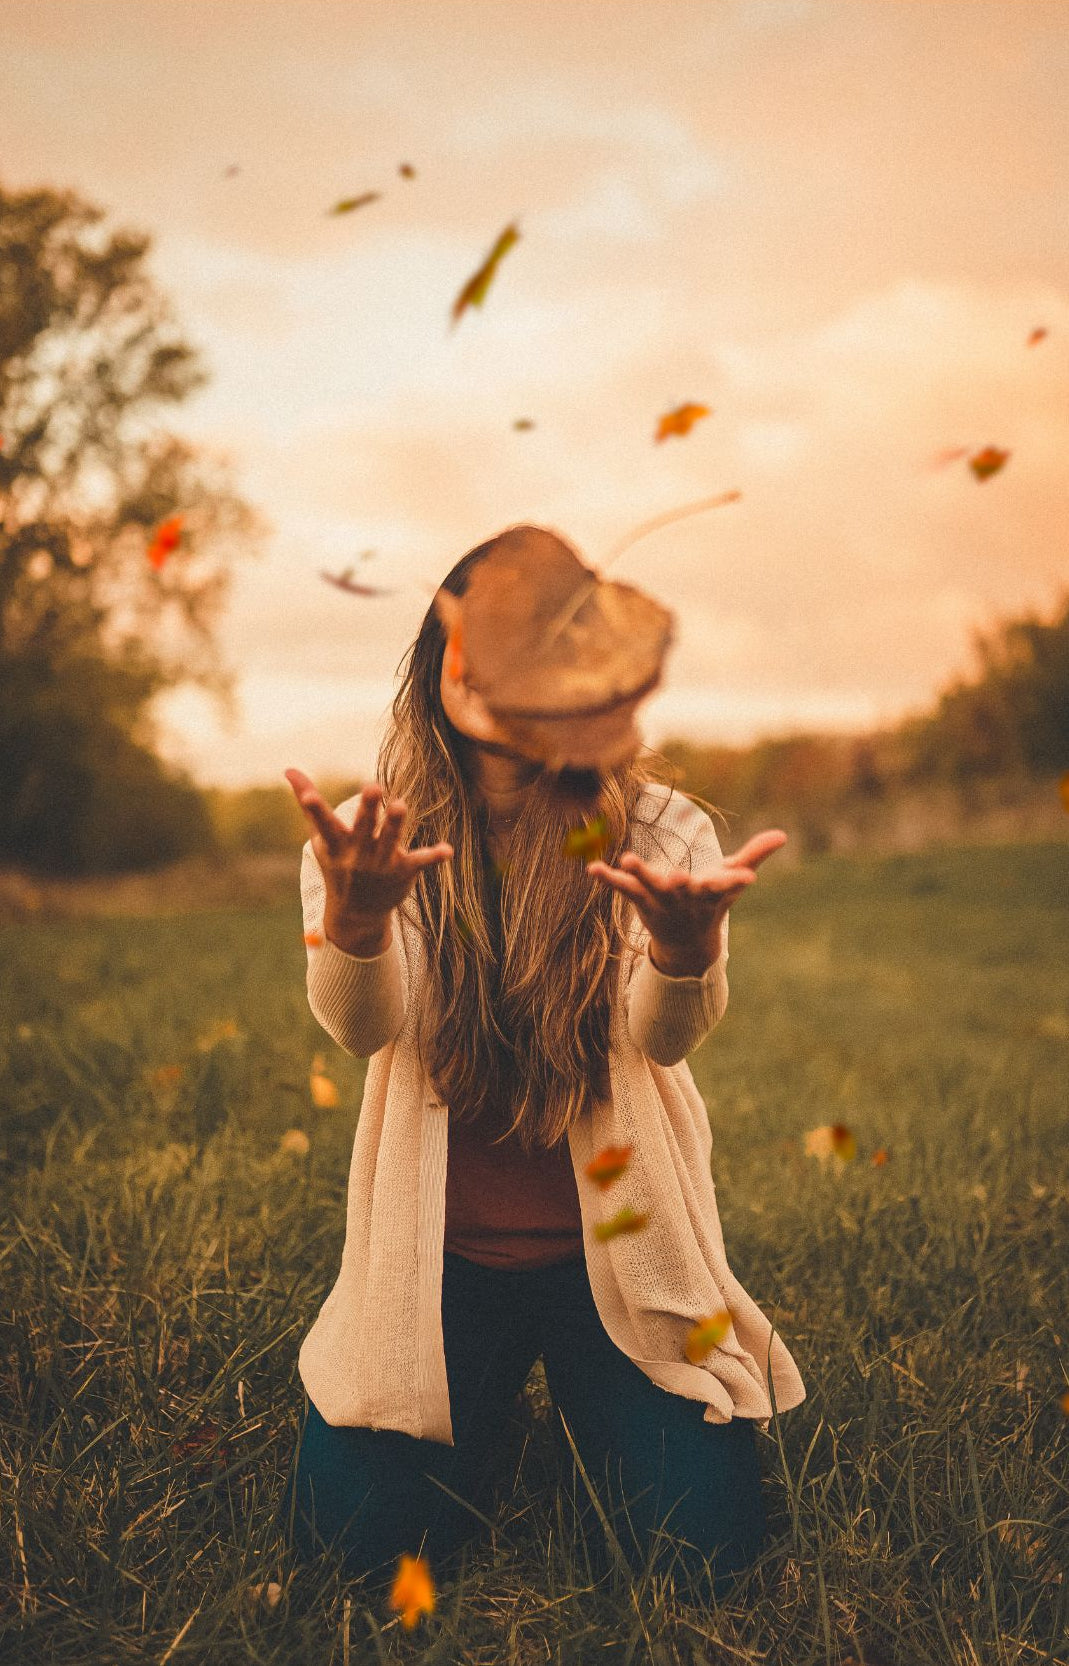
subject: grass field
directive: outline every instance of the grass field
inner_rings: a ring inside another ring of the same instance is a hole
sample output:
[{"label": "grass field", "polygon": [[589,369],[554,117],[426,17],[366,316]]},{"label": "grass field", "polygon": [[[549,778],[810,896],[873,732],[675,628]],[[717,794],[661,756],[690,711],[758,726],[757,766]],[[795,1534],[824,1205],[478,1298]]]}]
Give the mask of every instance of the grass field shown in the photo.
[{"label": "grass field", "polygon": [[[972,1666],[1065,1659],[1069,1341],[1066,1125],[1069,1041],[1069,844],[1048,843],[866,859],[825,857],[788,873],[768,870],[732,913],[729,1013],[690,1063],[713,1119],[714,1169],[729,1255],[742,1282],[779,1322],[807,1383],[808,1400],[759,1437],[773,1535],[766,1556],[726,1605],[699,1609],[659,1577],[590,1588],[558,1501],[542,1368],[534,1372],[492,1531],[439,1591],[437,1611],[411,1633],[359,1582],[345,1584],[331,1563],[292,1567],[271,1524],[299,1424],[298,1344],[335,1276],[343,1241],[346,1176],[364,1067],[331,1044],[307,1009],[297,873],[290,905],[257,911],[9,925],[0,930],[3,1208],[0,1379],[2,1657],[21,1662],[245,1662],[348,1666],[390,1658],[439,1662],[888,1663]],[[825,1168],[801,1150],[806,1129],[840,1121],[857,1133],[857,1159]],[[308,1070],[317,1052],[341,1091],[337,1109],[314,1107]],[[279,1152],[288,1128],[309,1134],[306,1157]],[[270,1580],[285,1587],[274,1606],[248,1588]],[[230,1019],[240,1033],[212,1040],[209,1029]]]}]

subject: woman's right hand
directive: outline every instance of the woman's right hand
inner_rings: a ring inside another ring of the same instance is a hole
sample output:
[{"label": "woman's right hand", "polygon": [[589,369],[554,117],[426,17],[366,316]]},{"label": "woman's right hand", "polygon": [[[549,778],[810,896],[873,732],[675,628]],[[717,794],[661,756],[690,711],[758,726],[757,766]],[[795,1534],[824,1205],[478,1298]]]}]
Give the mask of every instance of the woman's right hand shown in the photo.
[{"label": "woman's right hand", "polygon": [[453,857],[453,847],[446,843],[411,850],[400,846],[399,839],[408,808],[401,798],[387,804],[378,833],[376,827],[382,792],[376,783],[363,788],[351,831],[347,828],[315,788],[310,778],[297,768],[284,772],[312,829],[309,842],[324,875],[327,894],[323,927],[336,943],[335,930],[358,932],[386,928],[391,912],[405,899],[421,869]]}]

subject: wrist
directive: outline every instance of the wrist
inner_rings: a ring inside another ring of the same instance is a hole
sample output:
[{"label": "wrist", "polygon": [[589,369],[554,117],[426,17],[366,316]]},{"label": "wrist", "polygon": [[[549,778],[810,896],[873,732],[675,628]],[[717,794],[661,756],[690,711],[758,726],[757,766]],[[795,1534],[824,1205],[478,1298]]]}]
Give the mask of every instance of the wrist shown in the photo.
[{"label": "wrist", "polygon": [[667,977],[701,977],[720,956],[723,944],[719,941],[704,945],[684,946],[662,944],[651,938],[648,949],[648,955],[656,970]]},{"label": "wrist", "polygon": [[328,917],[324,919],[324,934],[327,939],[344,952],[362,959],[374,958],[385,952],[392,942],[392,916],[388,914],[360,918],[332,919]]}]

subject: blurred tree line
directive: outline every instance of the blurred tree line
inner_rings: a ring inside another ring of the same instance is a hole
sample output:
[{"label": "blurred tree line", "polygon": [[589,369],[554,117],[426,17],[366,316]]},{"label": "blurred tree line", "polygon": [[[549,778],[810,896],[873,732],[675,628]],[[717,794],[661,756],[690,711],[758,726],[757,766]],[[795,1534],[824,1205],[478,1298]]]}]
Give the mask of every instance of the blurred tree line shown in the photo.
[{"label": "blurred tree line", "polygon": [[[102,229],[103,212],[71,193],[44,189],[11,194],[0,191],[0,862],[41,874],[73,876],[153,868],[183,857],[297,852],[308,826],[288,785],[206,791],[159,759],[151,704],[160,691],[180,683],[200,684],[232,711],[234,676],[219,663],[212,632],[230,588],[230,562],[258,550],[265,527],[229,485],[226,466],[163,429],[159,412],[186,399],[207,378],[147,272],[148,236]],[[1069,589],[1048,621],[1031,613],[973,637],[979,671],[944,690],[932,711],[876,733],[846,737],[802,732],[740,748],[667,741],[660,749],[678,770],[679,784],[742,820],[792,827],[804,852],[827,849],[837,817],[880,807],[906,791],[947,785],[964,793],[984,781],[1028,781],[1069,770]],[[152,530],[175,513],[183,516],[181,543],[158,570],[146,557]],[[359,777],[316,781],[334,804],[360,789]]]}]

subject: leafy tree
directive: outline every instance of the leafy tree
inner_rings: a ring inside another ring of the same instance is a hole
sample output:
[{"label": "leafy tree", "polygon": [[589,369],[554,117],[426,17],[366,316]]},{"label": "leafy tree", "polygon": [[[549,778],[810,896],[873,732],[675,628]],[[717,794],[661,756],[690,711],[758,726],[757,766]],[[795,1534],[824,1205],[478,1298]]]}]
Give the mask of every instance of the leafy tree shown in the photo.
[{"label": "leafy tree", "polygon": [[[210,691],[228,713],[233,710],[233,675],[219,665],[212,629],[230,589],[229,559],[255,549],[263,526],[229,486],[225,466],[162,428],[160,411],[182,401],[206,380],[146,267],[150,237],[103,227],[104,212],[69,191],[0,189],[0,770],[0,855],[44,871],[77,872],[147,865],[214,844],[209,818],[194,784],[167,771],[155,755],[156,729],[150,705],[159,691],[189,681]],[[175,513],[182,516],[181,542],[159,570],[146,557],[153,527]]]}]

